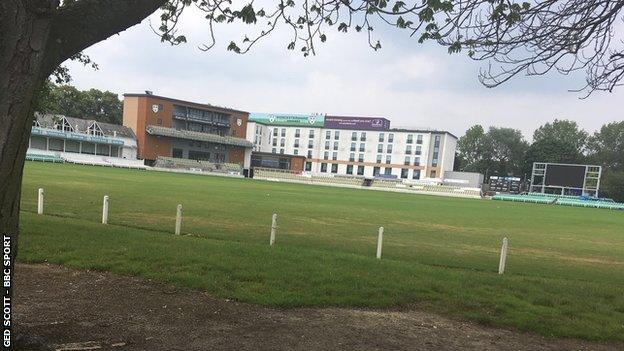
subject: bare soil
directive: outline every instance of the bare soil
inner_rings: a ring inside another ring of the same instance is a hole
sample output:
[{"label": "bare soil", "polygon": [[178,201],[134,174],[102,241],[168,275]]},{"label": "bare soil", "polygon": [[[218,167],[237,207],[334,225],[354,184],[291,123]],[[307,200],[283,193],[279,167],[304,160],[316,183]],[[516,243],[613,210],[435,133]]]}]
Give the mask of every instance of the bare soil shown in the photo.
[{"label": "bare soil", "polygon": [[531,351],[542,350],[624,350],[624,344],[601,344],[575,340],[549,340],[540,336],[509,330],[492,328],[418,311],[388,311],[334,308],[302,308],[281,310],[213,298],[209,294],[135,277],[125,277],[103,272],[79,271],[59,266],[42,264],[19,264],[16,268],[16,295],[14,299],[14,319],[18,326],[21,348],[27,350],[302,350],[497,350]]}]

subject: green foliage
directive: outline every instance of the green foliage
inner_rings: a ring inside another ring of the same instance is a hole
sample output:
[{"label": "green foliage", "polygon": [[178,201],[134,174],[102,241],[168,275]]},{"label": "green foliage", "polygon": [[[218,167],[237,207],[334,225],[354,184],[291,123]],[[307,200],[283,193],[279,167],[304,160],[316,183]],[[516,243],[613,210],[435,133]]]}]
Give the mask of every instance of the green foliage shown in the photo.
[{"label": "green foliage", "polygon": [[528,149],[525,158],[525,173],[531,172],[533,162],[573,163],[572,164],[587,162],[584,154],[588,137],[588,133],[579,128],[576,122],[567,120],[559,120],[555,119],[552,123],[547,123],[535,130],[533,137],[533,143]]},{"label": "green foliage", "polygon": [[118,124],[122,124],[122,102],[115,93],[93,89],[82,91],[70,85],[57,85],[48,81],[40,91],[35,101],[36,111],[43,113],[60,114],[72,117],[87,119],[93,119],[100,122]]},{"label": "green foliage", "polygon": [[[378,307],[409,306],[498,326],[506,326],[539,333],[549,337],[573,337],[601,340],[624,340],[624,283],[621,269],[624,264],[623,213],[605,210],[439,197],[180,174],[27,162],[23,186],[20,260],[57,263],[82,269],[103,269],[122,274],[137,275],[209,292],[219,297],[278,307],[313,306],[349,306]],[[510,237],[507,271],[502,277],[497,274],[501,237]],[[184,204],[183,236],[172,235],[176,204]],[[271,213],[278,213],[279,228],[276,247],[268,246]],[[36,216],[36,193],[39,186],[46,190],[46,216]],[[376,232],[382,224],[385,228],[383,259],[375,260]],[[102,196],[110,195],[110,225],[100,225]]]},{"label": "green foliage", "polygon": [[624,121],[620,121],[606,124],[588,140],[588,146],[590,159],[606,167],[615,171],[624,171]]}]

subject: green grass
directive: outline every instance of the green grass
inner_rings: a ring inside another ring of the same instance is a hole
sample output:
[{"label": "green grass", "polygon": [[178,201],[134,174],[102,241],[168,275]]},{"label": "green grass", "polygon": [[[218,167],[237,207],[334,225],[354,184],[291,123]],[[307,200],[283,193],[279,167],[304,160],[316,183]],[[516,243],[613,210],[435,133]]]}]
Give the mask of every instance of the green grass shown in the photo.
[{"label": "green grass", "polygon": [[[624,340],[624,213],[605,210],[452,198],[190,175],[27,162],[22,191],[22,231],[19,260],[33,262],[48,261],[78,268],[107,270],[121,274],[137,275],[207,291],[217,296],[269,306],[342,306],[418,308],[492,325],[512,327],[552,337],[573,337],[594,340]],[[497,275],[499,246],[506,235],[510,243],[506,275]],[[172,236],[176,204],[184,204],[183,236]],[[280,215],[276,247],[268,247],[271,213]],[[39,187],[46,188],[46,216],[36,216],[36,194]],[[110,195],[110,226],[100,225],[102,196]],[[383,260],[375,260],[377,227],[385,226]]]}]

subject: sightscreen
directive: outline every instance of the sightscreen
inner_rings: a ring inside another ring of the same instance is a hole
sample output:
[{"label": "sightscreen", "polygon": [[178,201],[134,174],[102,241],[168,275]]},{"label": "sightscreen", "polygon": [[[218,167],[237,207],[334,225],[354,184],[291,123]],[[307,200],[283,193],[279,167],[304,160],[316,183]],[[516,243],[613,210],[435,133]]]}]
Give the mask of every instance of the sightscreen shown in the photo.
[{"label": "sightscreen", "polygon": [[564,165],[548,164],[546,169],[545,186],[553,186],[575,188],[583,188],[586,168],[585,166],[571,165]]}]

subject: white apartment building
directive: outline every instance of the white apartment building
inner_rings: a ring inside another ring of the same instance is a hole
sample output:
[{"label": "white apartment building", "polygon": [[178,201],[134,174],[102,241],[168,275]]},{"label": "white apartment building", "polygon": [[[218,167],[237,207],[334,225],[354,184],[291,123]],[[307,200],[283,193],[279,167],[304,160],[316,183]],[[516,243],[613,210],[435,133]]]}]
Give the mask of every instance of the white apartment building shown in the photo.
[{"label": "white apartment building", "polygon": [[304,171],[323,174],[349,175],[369,177],[384,177],[415,180],[427,178],[443,178],[446,171],[453,171],[454,160],[457,138],[449,132],[414,129],[390,129],[390,121],[384,118],[354,117],[310,115],[268,114],[251,113],[247,129],[247,137],[254,145],[253,150],[257,152],[306,156]]}]

